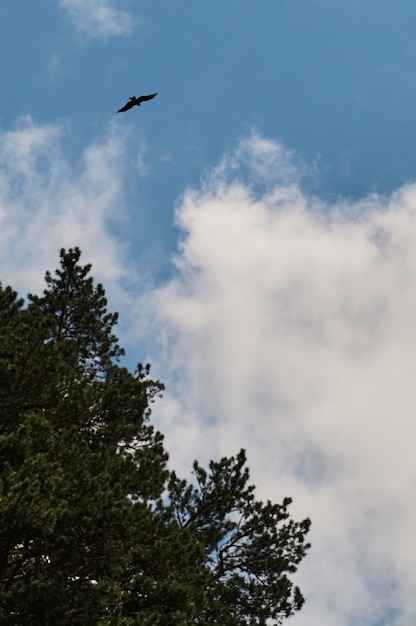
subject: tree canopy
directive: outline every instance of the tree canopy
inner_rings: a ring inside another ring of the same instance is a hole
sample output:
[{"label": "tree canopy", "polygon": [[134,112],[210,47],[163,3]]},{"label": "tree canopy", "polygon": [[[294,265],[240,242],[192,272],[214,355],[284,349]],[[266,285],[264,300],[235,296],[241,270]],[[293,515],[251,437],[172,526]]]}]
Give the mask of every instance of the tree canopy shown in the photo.
[{"label": "tree canopy", "polygon": [[162,435],[150,423],[150,405],[163,390],[163,384],[150,378],[150,366],[139,365],[133,374],[119,363],[124,353],[114,332],[118,314],[108,312],[104,288],[90,277],[91,265],[81,266],[79,248],[60,251],[60,269],[46,273],[46,287],[42,296],[30,295],[26,304],[11,287],[0,287],[0,623],[7,625],[93,625],[186,626],[191,624],[233,626],[277,624],[301,608],[305,599],[290,578],[307,551],[308,519],[295,523],[288,514],[289,497],[281,505],[256,501],[243,449],[235,456],[210,463],[207,470],[194,462],[192,481],[184,480],[168,469]]}]

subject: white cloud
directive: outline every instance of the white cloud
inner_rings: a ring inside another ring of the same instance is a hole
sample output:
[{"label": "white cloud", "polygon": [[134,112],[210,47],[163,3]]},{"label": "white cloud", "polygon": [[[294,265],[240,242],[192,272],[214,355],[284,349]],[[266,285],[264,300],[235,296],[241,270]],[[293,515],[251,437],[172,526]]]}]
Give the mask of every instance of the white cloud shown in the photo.
[{"label": "white cloud", "polygon": [[70,164],[63,151],[62,144],[66,130],[63,126],[55,125],[38,126],[29,116],[20,121],[16,130],[1,133],[0,142],[0,262],[2,282],[10,284],[24,296],[28,291],[35,292],[43,288],[43,277],[46,269],[53,269],[57,266],[59,249],[79,246],[83,253],[84,263],[92,262],[94,266],[94,276],[122,298],[122,292],[118,286],[127,272],[124,266],[124,247],[109,233],[108,220],[114,219],[122,204],[122,175],[119,167],[120,157],[124,149],[124,140],[119,131],[111,128],[103,139],[89,145],[84,151],[78,163]]},{"label": "white cloud", "polygon": [[111,0],[59,0],[59,5],[65,10],[77,29],[86,34],[91,38],[106,39],[113,36],[128,35],[132,34],[134,27],[133,20],[130,14],[113,7]]},{"label": "white cloud", "polygon": [[416,525],[416,465],[414,449],[416,430],[416,185],[407,185],[387,198],[374,195],[353,204],[342,199],[332,206],[302,192],[293,158],[282,146],[254,135],[240,144],[234,155],[228,155],[201,189],[186,192],[176,215],[184,236],[175,263],[177,277],[152,294],[151,312],[164,356],[158,364],[170,394],[155,407],[155,416],[166,434],[173,464],[185,466],[193,459],[235,453],[241,446],[246,447],[253,477],[263,498],[281,499],[288,494],[294,498],[293,513],[298,518],[308,515],[313,519],[312,548],[297,577],[309,602],[291,622],[294,626],[401,625],[416,623],[416,561],[413,536]]}]

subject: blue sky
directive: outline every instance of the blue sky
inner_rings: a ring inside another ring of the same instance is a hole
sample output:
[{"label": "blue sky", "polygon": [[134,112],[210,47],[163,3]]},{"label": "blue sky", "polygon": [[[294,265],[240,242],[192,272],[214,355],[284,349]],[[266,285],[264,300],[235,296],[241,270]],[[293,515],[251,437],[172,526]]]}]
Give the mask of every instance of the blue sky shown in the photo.
[{"label": "blue sky", "polygon": [[[155,407],[153,417],[165,434],[173,465],[187,475],[193,458],[204,460],[246,448],[260,496],[277,500],[292,495],[294,516],[313,518],[312,549],[296,577],[308,600],[303,610],[290,621],[295,626],[407,626],[416,622],[414,532],[416,522],[414,450],[416,309],[416,39],[414,35],[416,5],[408,0],[228,0],[224,1],[52,0],[16,0],[0,4],[0,75],[3,92],[0,121],[0,279],[25,293],[41,290],[44,270],[56,268],[59,248],[78,245],[107,290],[111,308],[120,311],[119,332],[129,366],[148,359],[168,390]],[[157,98],[123,114],[115,114],[130,96],[157,92]]]}]

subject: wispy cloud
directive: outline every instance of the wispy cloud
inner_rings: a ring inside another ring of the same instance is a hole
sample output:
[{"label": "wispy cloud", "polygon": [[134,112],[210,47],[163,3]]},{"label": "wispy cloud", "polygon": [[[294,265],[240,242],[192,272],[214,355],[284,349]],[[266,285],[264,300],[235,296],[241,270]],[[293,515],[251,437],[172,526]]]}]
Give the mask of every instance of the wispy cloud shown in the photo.
[{"label": "wispy cloud", "polygon": [[112,0],[59,0],[59,4],[66,12],[77,29],[92,38],[103,39],[107,39],[114,36],[125,36],[131,35],[134,29],[133,17],[128,13],[114,8]]},{"label": "wispy cloud", "polygon": [[62,69],[62,62],[60,56],[57,52],[52,52],[46,67],[48,79],[52,81],[59,75]]},{"label": "wispy cloud", "polygon": [[255,479],[264,497],[294,496],[294,514],[312,516],[312,548],[298,577],[308,601],[302,612],[291,620],[294,625],[344,626],[348,623],[376,625],[386,613],[392,626],[416,623],[416,567],[413,536],[416,525],[416,469],[414,452],[416,401],[416,185],[405,186],[386,198],[373,195],[353,204],[343,199],[331,205],[304,193],[291,155],[284,147],[253,134],[225,159],[201,189],[186,192],[176,215],[183,237],[175,263],[176,277],[152,294],[151,313],[162,354],[158,365],[171,393],[154,409],[163,431],[167,432],[172,459],[186,467],[191,459],[235,452],[240,445],[247,448]]},{"label": "wispy cloud", "polygon": [[123,246],[109,233],[108,220],[114,218],[122,203],[122,174],[119,167],[120,156],[124,149],[124,141],[121,134],[110,129],[103,139],[87,146],[77,163],[71,165],[65,155],[62,145],[67,129],[59,125],[38,125],[29,117],[20,120],[15,130],[1,133],[0,142],[0,262],[2,283],[8,282],[23,295],[28,291],[35,291],[42,287],[44,271],[56,267],[59,249],[78,245],[84,253],[85,262],[94,262],[95,276],[110,286],[117,285],[126,271],[123,267]]}]

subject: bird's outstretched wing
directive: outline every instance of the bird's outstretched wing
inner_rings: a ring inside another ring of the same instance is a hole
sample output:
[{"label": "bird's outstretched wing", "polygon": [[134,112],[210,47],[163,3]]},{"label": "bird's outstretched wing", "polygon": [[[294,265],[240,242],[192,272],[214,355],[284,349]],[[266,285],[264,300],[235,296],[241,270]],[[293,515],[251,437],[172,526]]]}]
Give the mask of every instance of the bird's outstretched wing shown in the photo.
[{"label": "bird's outstretched wing", "polygon": [[157,93],[153,93],[155,94],[145,95],[143,95],[137,98],[136,97],[136,101],[139,105],[142,102],[150,100],[156,97]]},{"label": "bird's outstretched wing", "polygon": [[133,107],[136,103],[134,100],[129,100],[122,108],[117,111],[117,113],[127,111]]}]

